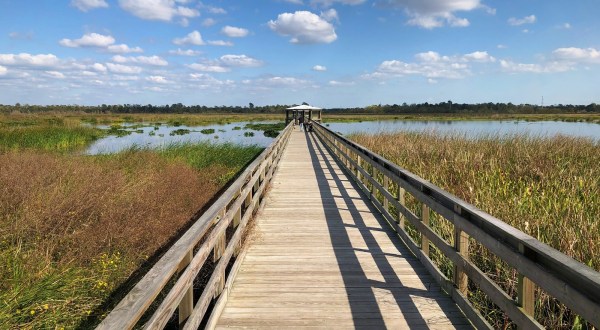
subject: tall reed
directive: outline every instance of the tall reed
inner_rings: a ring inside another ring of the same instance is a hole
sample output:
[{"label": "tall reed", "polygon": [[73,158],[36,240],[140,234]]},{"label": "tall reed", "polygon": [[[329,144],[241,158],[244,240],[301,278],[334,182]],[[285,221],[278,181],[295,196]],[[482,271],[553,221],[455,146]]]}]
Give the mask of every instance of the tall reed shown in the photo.
[{"label": "tall reed", "polygon": [[[600,272],[600,221],[596,220],[600,212],[600,143],[586,139],[561,136],[550,138],[516,135],[507,137],[487,136],[471,139],[458,135],[437,135],[433,133],[383,133],[379,134],[353,134],[350,138],[406,169],[420,176],[545,243]],[[481,245],[473,245],[470,254],[478,266],[491,276],[510,294],[516,294],[515,271],[493,256]],[[576,316],[538,289],[535,315],[549,328],[569,328],[580,321]],[[473,292],[469,298],[480,307],[496,328],[503,328],[513,326],[480,292]],[[444,221],[432,219],[432,223],[443,237],[451,237],[451,226]],[[437,257],[440,268],[450,271],[448,260]]]}]

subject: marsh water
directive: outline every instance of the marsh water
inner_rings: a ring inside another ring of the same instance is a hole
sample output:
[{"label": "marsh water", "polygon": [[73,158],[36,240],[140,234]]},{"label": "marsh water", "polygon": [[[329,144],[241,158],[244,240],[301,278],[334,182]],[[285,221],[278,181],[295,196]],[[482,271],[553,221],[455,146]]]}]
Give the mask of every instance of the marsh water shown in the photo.
[{"label": "marsh water", "polygon": [[[118,152],[132,147],[147,148],[158,148],[165,147],[172,144],[208,141],[219,143],[230,143],[248,145],[257,145],[265,147],[269,145],[274,138],[264,136],[263,132],[244,127],[251,122],[237,122],[235,123],[206,125],[200,126],[183,126],[185,125],[172,126],[165,124],[145,126],[138,124],[125,124],[121,125],[124,131],[130,132],[130,135],[110,135],[94,142],[86,151],[87,154],[101,154]],[[109,129],[109,126],[96,126],[102,129]],[[215,130],[210,134],[205,130]]]},{"label": "marsh water", "polygon": [[[436,133],[441,134],[459,134],[471,138],[482,136],[488,136],[499,137],[517,134],[527,134],[533,136],[549,136],[562,135],[588,138],[600,142],[600,124],[580,122],[540,121],[460,121],[419,121],[385,120],[383,121],[370,121],[342,123],[338,122],[324,123],[330,129],[344,135],[363,132],[374,133],[404,131]],[[142,126],[134,124],[123,125],[123,129],[131,132],[131,134],[122,136],[111,135],[98,140],[88,148],[87,153],[92,154],[113,153],[133,147],[161,148],[170,144],[207,141],[236,143],[235,144],[267,146],[272,142],[273,138],[264,136],[263,132],[250,129],[245,127],[249,122],[237,122],[235,123],[206,125],[202,126],[170,126],[165,124],[150,126]],[[109,126],[97,126],[107,130]],[[215,131],[211,133],[206,132],[211,129]]]},{"label": "marsh water", "polygon": [[560,135],[590,138],[600,142],[600,124],[596,123],[578,122],[544,121],[524,121],[520,120],[504,121],[491,120],[487,121],[413,121],[391,120],[389,121],[357,122],[345,123],[330,123],[326,124],[331,130],[344,134],[344,135],[359,132],[378,133],[403,131],[437,133],[438,134],[458,134],[466,136],[468,138],[474,138],[482,136],[502,137],[507,135],[526,134],[532,136],[539,136],[548,137]]}]

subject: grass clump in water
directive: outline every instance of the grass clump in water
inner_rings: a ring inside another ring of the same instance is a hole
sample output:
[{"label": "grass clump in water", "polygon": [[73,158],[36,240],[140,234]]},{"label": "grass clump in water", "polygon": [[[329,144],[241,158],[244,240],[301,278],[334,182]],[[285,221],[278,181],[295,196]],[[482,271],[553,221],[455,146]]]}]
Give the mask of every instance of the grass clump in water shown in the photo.
[{"label": "grass clump in water", "polygon": [[176,135],[180,136],[189,134],[191,131],[188,129],[178,129],[176,130],[172,130],[174,131],[170,132],[170,136],[176,136]]},{"label": "grass clump in water", "polygon": [[215,129],[211,129],[213,128],[209,129],[204,129],[200,130],[201,133],[206,135],[213,134],[215,133]]}]

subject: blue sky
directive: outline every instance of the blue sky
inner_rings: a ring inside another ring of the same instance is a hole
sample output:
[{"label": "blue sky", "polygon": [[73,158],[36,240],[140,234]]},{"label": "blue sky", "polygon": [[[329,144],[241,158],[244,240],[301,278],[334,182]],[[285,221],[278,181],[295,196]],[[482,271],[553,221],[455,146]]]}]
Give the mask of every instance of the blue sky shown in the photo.
[{"label": "blue sky", "polygon": [[501,102],[540,104],[543,96],[545,104],[579,104],[600,103],[600,6],[599,0],[511,0],[501,1],[477,0],[203,0],[0,0],[0,104],[153,104],[248,105],[308,103],[325,107],[349,107],[370,105],[452,101],[462,103]]}]

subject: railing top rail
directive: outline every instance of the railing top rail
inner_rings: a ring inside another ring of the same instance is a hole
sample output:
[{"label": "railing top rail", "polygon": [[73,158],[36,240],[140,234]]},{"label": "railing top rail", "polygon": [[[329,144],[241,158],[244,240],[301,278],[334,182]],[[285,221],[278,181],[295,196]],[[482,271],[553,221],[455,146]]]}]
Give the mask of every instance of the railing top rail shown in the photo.
[{"label": "railing top rail", "polygon": [[319,129],[323,129],[339,140],[343,142],[399,179],[401,185],[409,186],[423,193],[458,216],[466,220],[497,240],[511,248],[515,251],[519,251],[519,245],[523,246],[527,252],[522,256],[542,266],[549,272],[596,303],[600,303],[600,273],[547,245],[463,200],[391,162],[367,148],[348,139],[320,124],[316,123]]},{"label": "railing top rail", "polygon": [[268,147],[252,162],[246,168],[226,190],[194,223],[172,246],[118,304],[96,329],[125,329],[132,328],[141,317],[172,276],[176,273],[181,262],[186,256],[203,237],[219,217],[221,212],[239,193],[260,167],[262,162],[272,153],[274,147],[280,143],[283,138],[290,138],[288,133],[294,124],[290,123]]}]

